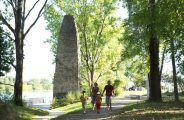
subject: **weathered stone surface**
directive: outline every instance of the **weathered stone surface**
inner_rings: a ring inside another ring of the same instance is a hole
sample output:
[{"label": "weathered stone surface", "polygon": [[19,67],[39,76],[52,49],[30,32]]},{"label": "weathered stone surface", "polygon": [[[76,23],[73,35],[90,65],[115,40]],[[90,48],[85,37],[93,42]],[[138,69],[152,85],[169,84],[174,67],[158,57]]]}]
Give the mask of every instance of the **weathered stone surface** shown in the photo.
[{"label": "weathered stone surface", "polygon": [[53,96],[59,98],[60,98],[68,92],[71,91],[75,91],[79,89],[79,47],[79,40],[76,25],[74,19],[71,15],[65,15],[61,26],[60,37],[59,35],[57,50],[56,62],[56,66],[54,78],[54,83]]}]

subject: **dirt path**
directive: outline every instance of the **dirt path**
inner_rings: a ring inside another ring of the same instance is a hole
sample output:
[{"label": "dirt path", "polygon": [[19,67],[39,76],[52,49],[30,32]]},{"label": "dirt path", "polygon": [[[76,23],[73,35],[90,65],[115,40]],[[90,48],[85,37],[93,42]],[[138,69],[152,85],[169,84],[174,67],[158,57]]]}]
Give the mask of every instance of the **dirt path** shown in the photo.
[{"label": "dirt path", "polygon": [[[121,108],[129,103],[134,102],[138,102],[146,98],[141,98],[141,100],[138,98],[141,96],[130,96],[126,97],[113,97],[112,100],[112,111],[108,111],[106,110],[106,106],[102,106],[101,113],[99,114],[96,113],[96,111],[92,111],[91,109],[88,109],[86,114],[84,114],[81,112],[74,113],[70,114],[64,115],[64,117],[61,116],[66,113],[59,111],[50,111],[50,114],[47,116],[40,117],[40,116],[34,118],[33,120],[49,120],[53,118],[57,118],[55,117],[60,116],[57,120],[112,120],[113,118],[114,117],[110,114],[113,112],[120,109]],[[103,100],[104,102],[104,99]]]}]

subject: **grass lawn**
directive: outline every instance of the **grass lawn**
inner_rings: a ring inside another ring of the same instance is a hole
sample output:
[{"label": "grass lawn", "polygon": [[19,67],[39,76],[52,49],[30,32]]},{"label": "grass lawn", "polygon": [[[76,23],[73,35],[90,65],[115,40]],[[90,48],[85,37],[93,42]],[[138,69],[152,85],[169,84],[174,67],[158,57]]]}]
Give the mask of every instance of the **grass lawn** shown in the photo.
[{"label": "grass lawn", "polygon": [[[81,111],[82,109],[82,107],[81,102],[76,102],[78,103],[71,104],[61,107],[54,109],[52,110],[57,110],[62,111],[68,113],[77,111]],[[88,101],[86,105],[86,108],[90,108],[91,107],[91,103]]]},{"label": "grass lawn", "polygon": [[35,108],[26,107],[14,106],[14,107],[16,110],[18,114],[18,116],[19,116],[21,120],[32,120],[32,117],[37,116],[44,116],[49,114],[49,112],[39,109]]},{"label": "grass lawn", "polygon": [[122,108],[122,109],[113,113],[113,120],[183,120],[184,118],[184,102],[173,102],[166,100],[168,101],[160,102],[143,102],[131,104]]}]

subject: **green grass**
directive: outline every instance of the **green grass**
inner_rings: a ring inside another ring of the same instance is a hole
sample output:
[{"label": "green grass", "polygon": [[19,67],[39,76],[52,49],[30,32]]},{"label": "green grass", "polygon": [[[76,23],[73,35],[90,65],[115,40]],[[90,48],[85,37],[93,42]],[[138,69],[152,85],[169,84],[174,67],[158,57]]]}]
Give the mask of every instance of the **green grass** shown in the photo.
[{"label": "green grass", "polygon": [[178,102],[169,101],[165,102],[143,102],[131,104],[122,108],[122,109],[114,113],[113,118],[115,120],[180,120],[184,119],[184,102]]},{"label": "green grass", "polygon": [[49,112],[39,109],[35,108],[26,107],[14,106],[14,108],[15,108],[17,112],[19,117],[20,117],[21,120],[33,120],[31,119],[35,116],[44,116],[49,114]]},{"label": "green grass", "polygon": [[[67,113],[72,112],[78,111],[82,110],[82,107],[81,102],[76,102],[78,103],[71,104],[61,107],[54,109],[57,110],[62,111]],[[88,101],[86,105],[86,108],[90,108],[91,106],[90,102]]]},{"label": "green grass", "polygon": [[[55,109],[53,110],[57,110],[62,111],[67,113],[56,118],[51,119],[54,120],[61,120],[62,118],[62,120],[66,118],[66,117],[75,113],[80,113],[78,112],[82,113],[82,109],[83,111],[81,102],[76,102],[78,103],[71,104],[61,107]],[[87,100],[86,109],[90,109],[91,107],[91,103],[88,101]]]}]

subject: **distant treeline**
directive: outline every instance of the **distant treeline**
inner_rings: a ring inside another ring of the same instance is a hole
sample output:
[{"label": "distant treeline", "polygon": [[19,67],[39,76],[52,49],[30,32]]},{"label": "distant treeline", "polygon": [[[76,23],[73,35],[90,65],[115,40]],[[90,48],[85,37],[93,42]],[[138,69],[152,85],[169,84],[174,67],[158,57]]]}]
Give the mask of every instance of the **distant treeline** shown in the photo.
[{"label": "distant treeline", "polygon": [[[28,81],[24,81],[23,86],[23,91],[47,91],[52,90],[53,84],[51,83],[53,82],[47,79],[31,79]],[[13,87],[15,79],[11,77],[0,77],[0,93],[5,92],[13,92],[14,87]]]}]

